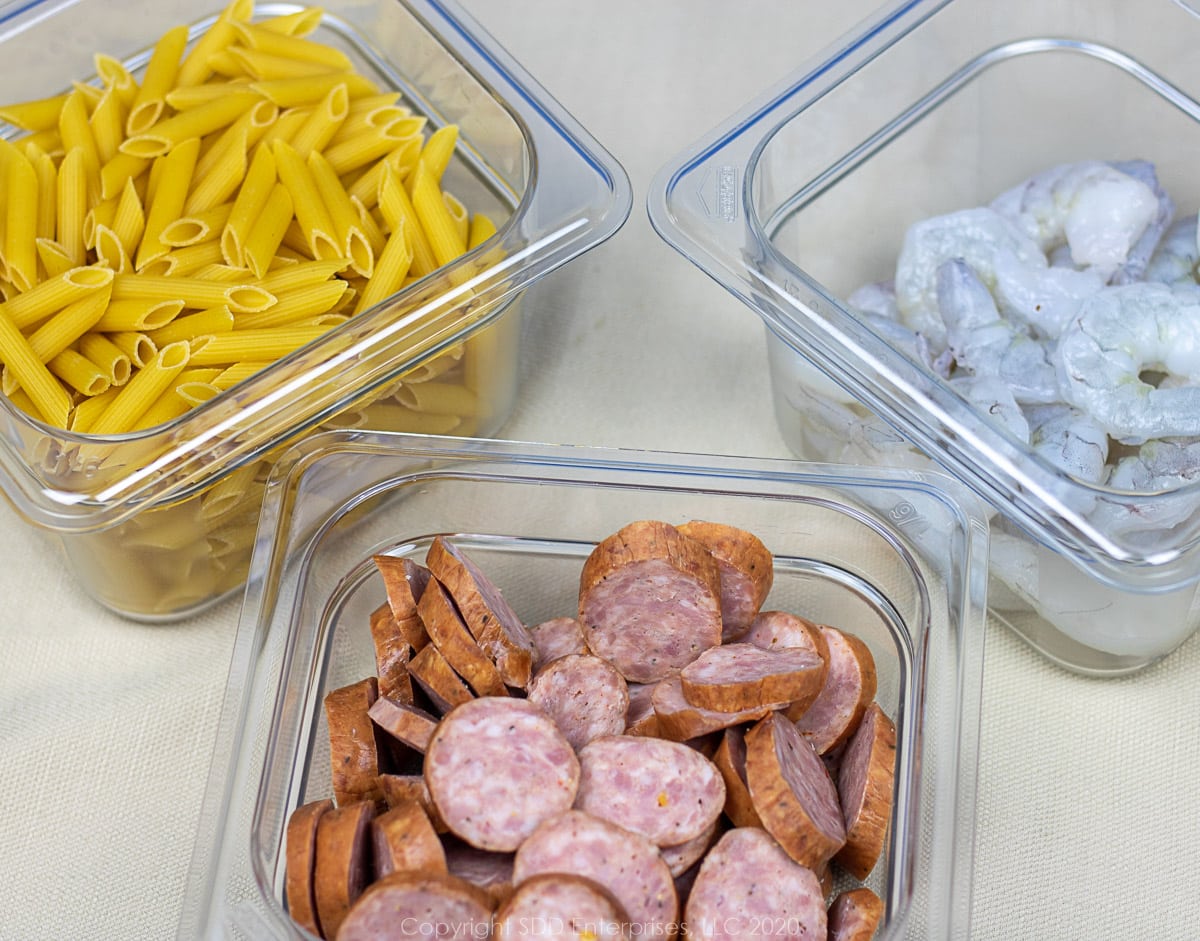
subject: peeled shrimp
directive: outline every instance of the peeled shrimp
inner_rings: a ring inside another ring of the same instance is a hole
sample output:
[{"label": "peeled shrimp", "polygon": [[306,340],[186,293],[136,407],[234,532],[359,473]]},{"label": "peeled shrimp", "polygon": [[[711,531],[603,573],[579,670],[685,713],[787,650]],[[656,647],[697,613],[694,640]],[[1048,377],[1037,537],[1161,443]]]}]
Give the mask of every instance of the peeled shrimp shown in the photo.
[{"label": "peeled shrimp", "polygon": [[1056,371],[1049,362],[1043,345],[1001,316],[988,289],[969,266],[960,259],[952,259],[939,266],[937,273],[937,293],[939,310],[946,328],[948,349],[956,366],[975,376],[999,379],[1006,383],[1017,403],[1045,403],[1057,401],[1059,394]]},{"label": "peeled shrimp", "polygon": [[1160,204],[1154,190],[1140,179],[1099,160],[1060,165],[1040,173],[997,197],[990,207],[1012,222],[1046,254],[1065,243],[1069,246],[1073,262],[1080,266],[1103,266],[1114,270],[1127,261],[1130,251],[1157,216]]},{"label": "peeled shrimp", "polygon": [[1170,284],[1183,283],[1194,283],[1197,264],[1200,260],[1200,249],[1197,245],[1197,216],[1193,214],[1175,222],[1168,230],[1152,255],[1144,273],[1144,280]]},{"label": "peeled shrimp", "polygon": [[1029,424],[1009,387],[1003,380],[989,376],[963,376],[948,380],[950,385],[992,423],[1004,429],[1022,443],[1028,443],[1030,432]]},{"label": "peeled shrimp", "polygon": [[1126,259],[1118,268],[1110,280],[1111,284],[1124,284],[1142,280],[1150,259],[1174,218],[1175,208],[1173,202],[1160,184],[1153,164],[1144,160],[1132,160],[1111,164],[1114,168],[1144,183],[1154,195],[1157,206],[1156,212],[1142,233],[1130,247]]},{"label": "peeled shrimp", "polygon": [[1200,510],[1200,497],[1191,490],[1170,494],[1160,492],[1176,490],[1200,478],[1200,439],[1182,439],[1172,441],[1152,440],[1143,444],[1136,454],[1121,458],[1112,469],[1108,482],[1112,489],[1141,493],[1159,493],[1154,499],[1131,504],[1126,501],[1102,501],[1095,512],[1095,519],[1110,532],[1117,534],[1160,530],[1174,527],[1194,517]]},{"label": "peeled shrimp", "polygon": [[[1114,438],[1134,443],[1152,438],[1200,435],[1200,385],[1178,385],[1178,380],[1200,381],[1200,294],[1193,291],[1177,291],[1166,285],[1144,282],[1108,288],[1086,300],[1060,338],[1053,355],[1066,401],[1087,413]],[[1156,386],[1141,378],[1145,372],[1165,372],[1173,381]]]},{"label": "peeled shrimp", "polygon": [[1031,407],[1025,411],[1030,427],[1030,443],[1033,450],[1054,466],[1075,478],[1090,483],[1103,483],[1108,471],[1109,439],[1104,429],[1095,421],[1075,408],[1061,403]]}]

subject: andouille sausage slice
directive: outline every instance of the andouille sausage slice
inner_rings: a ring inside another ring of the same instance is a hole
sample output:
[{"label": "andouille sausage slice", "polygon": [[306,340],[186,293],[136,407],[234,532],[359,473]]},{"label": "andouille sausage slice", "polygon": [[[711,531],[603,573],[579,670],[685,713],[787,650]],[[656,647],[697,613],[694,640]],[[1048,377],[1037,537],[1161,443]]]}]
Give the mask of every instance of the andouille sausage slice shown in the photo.
[{"label": "andouille sausage slice", "polygon": [[704,546],[663,521],[637,521],[601,541],[585,560],[580,579],[579,612],[589,650],[611,662],[628,680],[643,683],[656,681],[681,668],[721,640],[720,577],[716,561]]},{"label": "andouille sausage slice", "polygon": [[725,784],[716,766],[698,751],[683,744],[656,738],[620,735],[610,735],[593,740],[579,751],[580,781],[575,807],[643,835],[659,846],[674,846],[697,838],[716,824],[725,804]]},{"label": "andouille sausage slice", "polygon": [[868,708],[841,758],[837,779],[837,787],[846,829],[846,843],[834,858],[838,864],[856,878],[865,879],[877,862],[882,852],[891,815],[895,774],[896,726],[876,702]]},{"label": "andouille sausage slice", "polygon": [[660,737],[658,724],[652,701],[652,696],[655,684],[627,683],[629,706],[626,716],[625,734],[644,736]]},{"label": "andouille sausage slice", "polygon": [[402,622],[417,616],[417,607],[430,577],[429,570],[412,559],[384,554],[373,555],[373,560],[384,582],[388,605],[397,621]]},{"label": "andouille sausage slice", "polygon": [[408,801],[416,801],[427,814],[436,832],[445,834],[448,829],[434,805],[422,774],[403,775],[399,774],[380,774],[379,785],[388,808],[394,808]]},{"label": "andouille sausage slice", "polygon": [[416,706],[392,700],[382,696],[368,709],[368,715],[378,728],[403,744],[423,754],[438,722],[437,718]]},{"label": "andouille sausage slice", "polygon": [[316,836],[317,827],[322,816],[333,808],[333,802],[328,799],[319,799],[307,803],[295,809],[289,817],[286,829],[286,852],[285,897],[290,915],[294,921],[318,937],[322,935],[317,915],[314,891]]},{"label": "andouille sausage slice", "polygon": [[397,872],[375,882],[359,899],[346,916],[335,941],[386,941],[417,937],[442,938],[489,938],[492,915],[492,905],[487,895],[476,887],[451,875]]},{"label": "andouille sausage slice", "polygon": [[623,937],[623,926],[628,923],[628,915],[608,891],[590,879],[566,873],[548,873],[532,877],[524,882],[497,913],[493,936],[498,941],[510,941],[532,937],[577,941],[582,938],[594,939]]},{"label": "andouille sausage slice", "polygon": [[797,700],[812,700],[820,690],[826,671],[825,662],[814,652],[792,648],[766,650],[749,643],[731,643],[709,649],[681,670],[680,677],[682,692],[689,703],[700,708],[724,712],[740,712],[761,707],[782,708]]},{"label": "andouille sausage slice", "polygon": [[456,706],[474,699],[473,695],[463,680],[453,669],[434,644],[428,644],[413,657],[409,665],[409,672],[435,709],[444,715]]},{"label": "andouille sausage slice", "polygon": [[771,707],[759,707],[737,712],[722,712],[700,708],[689,703],[684,695],[679,675],[675,674],[661,681],[655,685],[651,694],[651,701],[657,720],[658,732],[662,737],[676,741],[688,741],[731,726],[757,720],[773,711]]},{"label": "andouille sausage slice", "polygon": [[735,828],[725,833],[703,860],[689,893],[684,916],[687,936],[709,939],[779,938],[825,941],[827,929],[825,902],[817,876],[808,868],[798,864],[761,828]]},{"label": "andouille sausage slice", "polygon": [[376,879],[398,871],[447,872],[447,866],[443,846],[428,816],[417,801],[407,801],[376,817],[371,823],[374,868]]},{"label": "andouille sausage slice", "polygon": [[628,689],[624,677],[607,661],[589,654],[568,654],[551,662],[535,675],[528,689],[528,700],[539,705],[553,720],[576,751],[598,736],[621,734],[625,729],[629,703]]},{"label": "andouille sausage slice", "polygon": [[370,825],[376,814],[375,804],[370,801],[361,801],[331,809],[321,816],[316,833],[314,880],[314,897],[319,923],[326,939],[340,938],[339,928],[349,909],[372,880]]},{"label": "andouille sausage slice", "polygon": [[543,709],[528,700],[506,697],[484,697],[461,705],[443,717],[426,750],[424,771],[429,790],[443,820],[452,832],[477,848],[500,852],[515,850],[540,822],[566,810],[574,804],[581,770],[573,748]]},{"label": "andouille sausage slice", "polygon": [[746,781],[754,806],[765,828],[794,860],[803,866],[816,869],[826,863],[845,843],[845,830],[837,793],[824,764],[811,746],[784,715],[776,713],[756,723],[746,734]]},{"label": "andouille sausage slice", "polygon": [[702,543],[716,559],[720,575],[722,622],[722,641],[726,643],[741,638],[748,630],[769,593],[773,583],[773,556],[758,537],[744,530],[726,524],[703,521],[692,521],[678,527],[679,531]]},{"label": "andouille sausage slice", "polygon": [[370,616],[369,625],[375,649],[376,670],[380,695],[405,702],[412,702],[412,685],[407,669],[413,648],[408,638],[392,614],[390,606],[385,603],[377,608]]},{"label": "andouille sausage slice", "polygon": [[770,650],[785,648],[798,648],[813,651],[824,663],[820,685],[806,698],[794,700],[785,712],[794,722],[810,707],[823,687],[828,670],[829,648],[818,624],[792,613],[778,610],[759,612],[743,641]]},{"label": "andouille sausage slice", "polygon": [[507,695],[508,691],[496,666],[475,640],[447,591],[436,578],[431,578],[418,604],[418,612],[430,638],[452,669],[467,682],[478,696]]},{"label": "andouille sausage slice", "polygon": [[377,780],[381,770],[375,727],[367,713],[378,697],[377,679],[372,676],[355,683],[332,690],[326,696],[323,703],[328,727],[330,746],[331,775],[335,801],[339,806],[361,800],[381,800],[382,796]]},{"label": "andouille sausage slice", "polygon": [[870,888],[861,887],[841,892],[833,901],[828,912],[828,941],[871,941],[875,936],[884,914],[884,903]]},{"label": "andouille sausage slice", "polygon": [[472,846],[450,835],[443,840],[447,866],[450,873],[469,882],[486,892],[495,907],[500,906],[510,898],[513,892],[513,876],[514,854],[485,851]]},{"label": "andouille sausage slice", "polygon": [[722,775],[726,785],[726,798],[724,813],[735,827],[757,826],[762,828],[762,822],[755,809],[746,782],[744,729],[738,725],[724,730],[722,740],[713,758],[714,763]]},{"label": "andouille sausage slice", "polygon": [[829,752],[847,740],[857,726],[865,709],[874,698],[877,690],[877,674],[873,656],[865,643],[854,634],[821,624],[820,631],[829,648],[829,669],[820,692],[806,711],[796,719],[797,727],[821,755]]},{"label": "andouille sausage slice", "polygon": [[584,637],[583,626],[577,618],[565,616],[550,619],[527,628],[534,647],[534,658],[532,666],[534,675],[546,665],[559,657],[571,654],[584,654],[589,652]]},{"label": "andouille sausage slice", "polygon": [[477,564],[449,540],[438,536],[427,551],[426,564],[450,594],[469,629],[482,649],[492,659],[506,685],[523,689],[527,687],[532,673],[533,643],[523,623],[501,592],[482,571]]},{"label": "andouille sausage slice", "polygon": [[610,893],[625,910],[631,922],[649,937],[666,937],[670,926],[678,921],[678,902],[672,876],[657,847],[646,837],[580,810],[570,810],[540,824],[517,851],[514,866],[514,883],[519,887],[527,880],[541,873],[573,873],[595,881]]}]

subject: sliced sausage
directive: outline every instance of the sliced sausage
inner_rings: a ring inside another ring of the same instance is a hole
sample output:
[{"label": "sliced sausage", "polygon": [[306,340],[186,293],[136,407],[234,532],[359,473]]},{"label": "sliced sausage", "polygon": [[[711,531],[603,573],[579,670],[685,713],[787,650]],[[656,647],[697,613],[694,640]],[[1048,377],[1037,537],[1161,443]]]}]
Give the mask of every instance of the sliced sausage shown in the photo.
[{"label": "sliced sausage", "polygon": [[882,900],[870,889],[865,886],[839,893],[831,905],[828,914],[828,941],[872,941],[883,919],[884,907]]},{"label": "sliced sausage", "polygon": [[423,775],[380,774],[379,785],[388,808],[394,808],[408,801],[416,801],[427,814],[436,832],[446,834],[447,828],[437,811],[427,788]]},{"label": "sliced sausage", "polygon": [[534,657],[532,668],[535,675],[547,664],[559,657],[571,654],[584,654],[589,652],[586,643],[581,622],[576,617],[557,617],[532,626],[527,629],[534,647]]},{"label": "sliced sausage", "polygon": [[896,735],[895,725],[876,702],[868,708],[842,756],[837,777],[837,786],[846,828],[846,844],[835,857],[836,861],[855,878],[865,879],[882,854],[891,814],[895,773]]},{"label": "sliced sausage", "polygon": [[531,677],[533,653],[533,643],[522,621],[500,591],[469,557],[449,540],[439,537],[431,543],[425,563],[450,594],[470,631],[483,650],[495,664],[504,682],[509,686],[525,689]]},{"label": "sliced sausage", "polygon": [[721,821],[717,819],[697,837],[680,844],[660,847],[660,852],[669,869],[676,880],[701,859],[717,837]]},{"label": "sliced sausage", "polygon": [[794,700],[785,713],[794,721],[809,709],[824,684],[828,670],[829,648],[818,624],[786,611],[773,610],[759,613],[745,637],[744,641],[769,650],[781,648],[798,648],[813,651],[824,663],[820,685],[814,690],[809,698]]},{"label": "sliced sausage", "polygon": [[724,729],[723,737],[713,759],[726,784],[725,814],[736,827],[763,826],[755,808],[746,783],[744,730],[739,726]]},{"label": "sliced sausage", "polygon": [[678,917],[677,896],[670,871],[655,845],[643,836],[580,810],[570,810],[540,824],[517,851],[514,866],[514,883],[519,887],[527,880],[541,873],[572,873],[591,879],[607,890],[626,912],[631,922],[649,937],[663,937]]},{"label": "sliced sausage", "polygon": [[431,578],[418,604],[418,612],[428,635],[452,669],[467,682],[478,696],[507,695],[507,690],[496,666],[483,651],[470,632],[458,610],[443,586],[436,578]]},{"label": "sliced sausage", "polygon": [[521,885],[497,914],[493,936],[498,941],[510,941],[531,937],[577,941],[581,938],[620,938],[628,918],[622,907],[602,886],[582,876],[560,873],[548,873],[530,878]]},{"label": "sliced sausage", "polygon": [[726,643],[741,638],[748,630],[769,593],[773,583],[773,556],[759,538],[744,530],[725,524],[702,521],[692,521],[678,527],[679,531],[703,544],[717,561],[720,578],[722,621],[722,641]]},{"label": "sliced sausage", "polygon": [[295,809],[289,817],[286,829],[286,853],[285,898],[292,920],[320,938],[322,932],[318,921],[314,891],[316,834],[321,816],[334,808],[330,799],[319,799],[305,804]]},{"label": "sliced sausage", "polygon": [[405,702],[412,702],[412,686],[408,671],[408,663],[413,649],[407,636],[396,621],[389,606],[385,602],[370,615],[369,625],[375,649],[376,670],[380,695]]},{"label": "sliced sausage", "polygon": [[750,937],[800,939],[804,941],[825,941],[827,928],[826,907],[818,879],[810,869],[798,864],[763,830],[756,828],[736,828],[724,834],[702,862],[688,897],[684,917],[687,936],[708,939],[742,939]]},{"label": "sliced sausage", "polygon": [[506,697],[485,697],[465,703],[444,716],[429,744],[425,759],[425,778],[437,808],[451,831],[474,846],[491,851],[514,851],[539,823],[573,806],[581,771],[574,750],[550,717],[531,701]]},{"label": "sliced sausage", "polygon": [[653,708],[656,715],[659,734],[666,738],[677,741],[686,741],[735,725],[759,719],[773,711],[770,707],[759,707],[739,712],[721,712],[699,708],[689,703],[683,693],[680,677],[676,674],[656,684],[651,695]]},{"label": "sliced sausage", "polygon": [[340,938],[339,927],[351,906],[372,880],[370,824],[376,813],[375,804],[369,801],[361,801],[329,810],[320,817],[316,833],[314,880],[314,897],[319,923],[327,939]]},{"label": "sliced sausage", "polygon": [[658,846],[674,846],[697,838],[716,824],[725,804],[725,784],[716,766],[697,751],[683,744],[656,738],[618,735],[597,738],[580,750],[579,760],[581,772],[576,807],[645,836]]},{"label": "sliced sausage", "polygon": [[494,906],[500,906],[510,898],[513,892],[513,876],[514,854],[491,852],[476,848],[451,836],[444,840],[446,860],[450,873],[469,882],[486,892]]},{"label": "sliced sausage", "polygon": [[814,746],[819,754],[825,754],[847,740],[857,726],[866,707],[874,699],[877,689],[877,676],[873,656],[865,643],[855,635],[823,624],[819,629],[829,648],[829,670],[820,692],[807,711],[796,719],[798,729]]},{"label": "sliced sausage", "polygon": [[456,706],[469,701],[474,698],[464,681],[452,668],[434,644],[428,644],[413,657],[409,665],[409,673],[427,697],[434,708],[443,715]]},{"label": "sliced sausage", "polygon": [[655,684],[646,684],[628,683],[629,706],[626,716],[625,734],[644,736],[660,737],[658,724],[652,700],[652,696]]},{"label": "sliced sausage", "polygon": [[589,654],[569,654],[552,661],[536,674],[529,687],[528,699],[538,705],[553,719],[576,751],[598,736],[619,734],[624,731],[629,707],[629,695],[625,678],[607,661]]},{"label": "sliced sausage", "polygon": [[376,817],[371,823],[375,877],[382,877],[396,871],[447,872],[443,846],[428,816],[417,801],[407,801]]},{"label": "sliced sausage", "polygon": [[845,842],[844,823],[835,787],[821,759],[785,716],[776,713],[752,727],[746,734],[746,780],[754,806],[765,828],[794,860],[802,865],[815,869],[827,862]]},{"label": "sliced sausage", "polygon": [[634,522],[599,543],[585,561],[580,580],[579,611],[589,649],[611,662],[630,681],[646,683],[659,680],[688,663],[721,640],[720,578],[716,561],[702,544],[684,535],[670,525],[656,520]]},{"label": "sliced sausage", "polygon": [[396,872],[374,883],[361,897],[346,916],[340,932],[336,936],[337,941],[376,941],[409,937],[448,938],[489,938],[492,907],[487,895],[474,886],[451,875]]},{"label": "sliced sausage", "polygon": [[437,718],[418,707],[389,699],[381,696],[368,710],[368,715],[378,728],[405,745],[423,754],[438,722]]},{"label": "sliced sausage", "polygon": [[396,621],[402,622],[417,616],[417,607],[431,574],[428,569],[411,559],[383,554],[373,555],[373,560],[384,582],[388,604]]},{"label": "sliced sausage", "polygon": [[801,649],[783,648],[769,651],[747,643],[733,643],[709,649],[682,670],[680,676],[682,691],[689,703],[700,708],[724,712],[740,712],[761,707],[782,708],[797,700],[812,701],[820,691],[826,670],[825,662],[815,653]]},{"label": "sliced sausage", "polygon": [[379,697],[376,677],[368,677],[356,683],[330,691],[323,700],[329,735],[332,785],[335,801],[339,806],[361,800],[379,800],[383,797],[378,784],[380,769],[379,751],[374,726],[368,715],[370,707]]}]

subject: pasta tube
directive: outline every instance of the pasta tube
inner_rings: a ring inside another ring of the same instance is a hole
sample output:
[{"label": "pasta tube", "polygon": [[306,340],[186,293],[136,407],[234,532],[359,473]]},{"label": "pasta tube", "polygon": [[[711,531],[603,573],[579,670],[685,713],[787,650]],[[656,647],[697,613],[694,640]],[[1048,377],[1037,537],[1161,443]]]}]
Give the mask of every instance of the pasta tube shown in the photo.
[{"label": "pasta tube", "polygon": [[70,396],[32,349],[28,341],[10,317],[0,313],[0,357],[34,404],[43,420],[56,427],[65,428],[71,406]]},{"label": "pasta tube", "polygon": [[123,432],[134,426],[137,421],[170,385],[188,363],[189,349],[186,343],[172,343],[159,350],[157,356],[134,376],[117,394],[108,406],[95,421],[89,431],[93,434],[110,434]]},{"label": "pasta tube", "polygon": [[157,123],[165,106],[165,95],[174,85],[180,62],[188,40],[188,30],[186,26],[177,26],[165,32],[155,45],[145,71],[141,85],[131,104],[126,123],[126,133],[130,136],[137,135]]}]

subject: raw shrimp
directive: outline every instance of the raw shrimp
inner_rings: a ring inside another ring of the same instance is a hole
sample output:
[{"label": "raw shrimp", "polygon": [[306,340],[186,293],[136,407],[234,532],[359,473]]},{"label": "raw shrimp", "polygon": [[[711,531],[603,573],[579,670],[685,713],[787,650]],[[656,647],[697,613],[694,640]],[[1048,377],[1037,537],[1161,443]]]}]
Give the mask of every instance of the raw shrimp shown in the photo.
[{"label": "raw shrimp", "polygon": [[1021,264],[1046,267],[1045,257],[1035,242],[1023,234],[1016,225],[991,209],[981,207],[932,218],[914,224],[907,230],[897,263],[895,280],[896,298],[902,322],[926,337],[938,353],[946,346],[946,331],[938,308],[937,289],[937,270],[945,261],[958,258],[963,260],[985,284],[994,283],[996,259],[999,253],[1008,252]]},{"label": "raw shrimp", "polygon": [[1158,245],[1144,273],[1144,280],[1170,284],[1183,283],[1195,283],[1196,266],[1200,259],[1200,250],[1197,245],[1197,216],[1193,214],[1177,221],[1172,225]]},{"label": "raw shrimp", "polygon": [[899,310],[896,299],[895,286],[894,281],[883,281],[866,284],[855,290],[847,299],[847,304],[852,308],[859,311],[869,313],[895,321],[900,321]]},{"label": "raw shrimp", "polygon": [[948,384],[994,424],[1006,430],[1021,443],[1028,443],[1030,432],[1029,425],[1009,386],[1001,379],[988,376],[964,376],[950,379]]},{"label": "raw shrimp", "polygon": [[[1060,338],[1053,355],[1066,401],[1090,414],[1113,438],[1135,444],[1152,438],[1200,435],[1200,385],[1177,385],[1178,380],[1200,380],[1200,295],[1193,291],[1177,291],[1166,285],[1145,282],[1107,288],[1086,300]],[[1154,385],[1141,378],[1145,372],[1165,372],[1172,381]]]},{"label": "raw shrimp", "polygon": [[1140,236],[1129,249],[1125,262],[1121,264],[1110,280],[1111,284],[1124,284],[1142,280],[1150,259],[1174,218],[1175,208],[1173,202],[1160,184],[1153,164],[1144,160],[1132,160],[1111,164],[1114,168],[1144,183],[1154,195],[1157,205],[1156,213]]},{"label": "raw shrimp", "polygon": [[1104,266],[1112,272],[1127,261],[1130,251],[1158,215],[1159,204],[1154,190],[1140,179],[1100,160],[1058,165],[1042,172],[1002,194],[992,202],[991,208],[1012,222],[1046,254],[1065,242],[1070,247],[1072,260],[1079,266]]},{"label": "raw shrimp", "polygon": [[1107,270],[1091,268],[1077,270],[1072,267],[1022,264],[1011,253],[1003,252],[997,255],[994,265],[995,294],[999,307],[1004,314],[1030,326],[1043,338],[1056,338],[1078,310],[1082,301],[1100,291],[1106,284]]},{"label": "raw shrimp", "polygon": [[1151,440],[1142,445],[1136,454],[1121,458],[1112,469],[1108,482],[1112,489],[1148,495],[1146,500],[1132,503],[1125,499],[1114,501],[1102,500],[1093,514],[1093,520],[1115,535],[1160,530],[1174,527],[1195,517],[1200,510],[1200,496],[1193,490],[1179,489],[1200,480],[1200,440],[1187,438],[1175,440]]},{"label": "raw shrimp", "polygon": [[975,376],[996,378],[1005,381],[1017,403],[1045,403],[1058,401],[1059,394],[1056,371],[1047,359],[1046,350],[1041,343],[1001,317],[988,289],[969,266],[959,258],[942,263],[937,272],[938,306],[947,331],[947,345],[957,366]]},{"label": "raw shrimp", "polygon": [[1030,427],[1030,443],[1033,451],[1067,474],[1088,483],[1102,483],[1106,477],[1109,442],[1106,432],[1095,420],[1069,405],[1056,403],[1026,408],[1026,414]]}]

